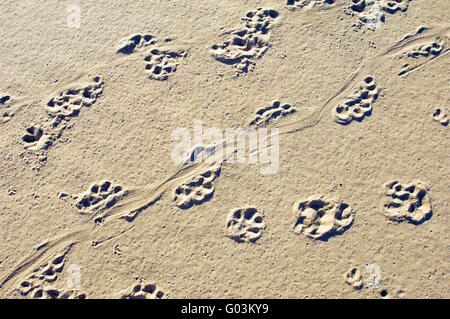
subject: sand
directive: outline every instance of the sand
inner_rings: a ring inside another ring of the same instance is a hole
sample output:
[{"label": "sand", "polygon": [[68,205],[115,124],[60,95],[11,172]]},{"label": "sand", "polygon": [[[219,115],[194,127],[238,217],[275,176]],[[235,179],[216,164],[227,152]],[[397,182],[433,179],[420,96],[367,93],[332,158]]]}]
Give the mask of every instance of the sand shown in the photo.
[{"label": "sand", "polygon": [[[450,5],[448,1],[278,0],[214,1],[210,0],[98,1],[11,1],[2,1],[0,69],[0,147],[2,155],[0,174],[0,297],[5,298],[449,298],[449,180],[448,134]],[[226,129],[241,129],[241,133],[266,132],[270,141],[247,154],[251,141],[236,148],[247,156],[243,164],[229,159],[236,153],[220,156],[219,146],[235,145],[226,136]],[[212,134],[208,140],[180,142],[181,133],[194,136],[198,126]],[[262,155],[270,150],[269,161]]]}]

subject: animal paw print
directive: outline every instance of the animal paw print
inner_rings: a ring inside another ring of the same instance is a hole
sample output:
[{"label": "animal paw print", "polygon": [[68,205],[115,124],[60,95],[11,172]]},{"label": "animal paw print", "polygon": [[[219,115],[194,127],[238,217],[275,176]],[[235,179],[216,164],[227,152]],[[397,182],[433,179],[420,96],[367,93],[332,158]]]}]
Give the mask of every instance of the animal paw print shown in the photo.
[{"label": "animal paw print", "polygon": [[24,147],[33,151],[47,149],[51,144],[51,140],[49,135],[44,134],[44,130],[39,126],[35,125],[36,126],[31,126],[26,129],[26,133],[22,138],[22,139],[24,143]]},{"label": "animal paw print", "polygon": [[276,101],[272,101],[271,105],[267,107],[262,108],[256,111],[256,115],[255,119],[250,122],[250,126],[257,126],[255,127],[266,125],[272,121],[280,117],[283,117],[296,112],[296,109],[289,104],[283,104],[279,101],[275,100]]},{"label": "animal paw print", "polygon": [[254,243],[261,237],[262,231],[265,227],[263,215],[255,208],[251,207],[245,207],[247,208],[232,209],[230,212],[226,222],[226,236],[234,240],[239,243],[249,242]]},{"label": "animal paw print", "polygon": [[349,205],[338,200],[334,199],[328,199],[321,195],[317,196],[311,196],[307,199],[298,201],[293,205],[293,211],[297,219],[294,225],[294,233],[298,234],[302,233],[311,238],[315,239],[326,240],[330,237],[336,234],[340,234],[353,224],[354,214]]},{"label": "animal paw print", "polygon": [[407,11],[409,4],[409,0],[351,0],[350,5],[346,7],[344,11],[348,14],[353,16],[357,16],[362,23],[367,23],[370,29],[374,29],[377,25],[373,25],[379,22],[385,22],[385,12],[392,14],[396,13],[398,10],[403,12]]},{"label": "animal paw print", "polygon": [[363,277],[360,271],[357,267],[352,267],[348,272],[344,274],[344,278],[346,282],[356,290],[362,289],[363,285]]},{"label": "animal paw print", "polygon": [[220,175],[220,165],[212,168],[201,174],[195,176],[186,182],[177,187],[174,192],[174,200],[177,206],[183,209],[188,209],[194,205],[198,205],[210,199],[214,192],[214,188],[212,184],[213,180]]},{"label": "animal paw print", "polygon": [[403,221],[407,221],[414,224],[420,224],[431,216],[432,212],[431,201],[427,186],[421,182],[417,182],[405,185],[401,184],[397,181],[394,181],[384,184],[385,189],[384,196],[385,200],[384,205],[384,214],[388,219],[399,222]]},{"label": "animal paw print", "polygon": [[449,124],[449,120],[448,115],[446,110],[443,110],[439,108],[433,113],[433,119],[438,122],[445,126],[446,126]]},{"label": "animal paw print", "polygon": [[326,8],[331,5],[335,4],[335,0],[287,0],[287,4],[286,4],[289,9],[294,10],[305,8],[308,8],[306,9],[317,7],[322,8]]},{"label": "animal paw print", "polygon": [[373,77],[369,76],[364,79],[359,87],[352,96],[347,99],[344,103],[337,106],[334,110],[334,116],[337,123],[345,125],[350,123],[352,120],[356,120],[361,121],[366,115],[370,115],[372,111],[372,106],[373,102],[377,99],[378,95],[378,90],[374,81]]},{"label": "animal paw print", "polygon": [[74,84],[71,86],[82,87],[77,89],[70,88],[62,91],[49,99],[46,107],[49,115],[42,125],[34,125],[26,129],[26,133],[22,138],[25,148],[39,155],[43,156],[43,150],[46,150],[56,143],[61,136],[63,131],[67,128],[72,118],[77,115],[81,107],[92,105],[102,93],[103,83],[99,76],[95,77],[86,84]]},{"label": "animal paw print", "polygon": [[82,107],[88,107],[95,103],[97,99],[102,92],[103,88],[103,82],[98,76],[93,78],[91,83],[82,88],[76,89],[69,89],[65,91],[58,93],[60,94],[56,97],[51,98],[47,104],[47,108],[50,113],[55,116],[62,117],[70,117],[78,115],[79,112]]},{"label": "animal paw print", "polygon": [[[425,44],[408,48],[407,50],[400,53],[399,58],[409,60],[402,66],[398,75],[402,76],[418,68],[424,64],[436,58],[441,55],[441,53],[447,50],[447,44],[445,40],[440,37],[436,37],[434,40]],[[427,28],[422,28],[416,33],[418,34],[422,32]]]},{"label": "animal paw print", "polygon": [[123,41],[116,53],[119,53],[127,55],[134,53],[135,51],[139,51],[148,46],[154,45],[157,42],[153,36],[148,34],[143,35],[139,34],[135,34],[123,40]]},{"label": "animal paw print", "polygon": [[256,33],[257,32],[264,34],[268,33],[269,29],[270,29],[273,22],[278,16],[280,14],[276,10],[264,8],[259,8],[252,11],[247,12],[245,17],[241,18],[245,23],[245,27],[250,30]]},{"label": "animal paw print", "polygon": [[90,186],[88,191],[87,191],[72,198],[76,201],[75,206],[79,209],[82,214],[88,214],[103,208],[107,208],[111,207],[126,194],[122,186],[118,185],[114,185],[108,181],[103,181],[99,183],[95,183]]},{"label": "animal paw print", "polygon": [[68,250],[67,251],[53,258],[52,262],[47,262],[37,268],[33,270],[32,274],[25,280],[21,282],[18,288],[20,294],[24,296],[31,295],[50,284],[54,283],[58,278],[64,267],[64,263]]},{"label": "animal paw print", "polygon": [[407,55],[408,57],[417,58],[421,57],[438,56],[442,51],[444,46],[443,42],[442,42],[438,40],[435,41],[415,48],[408,52],[407,51]]},{"label": "animal paw print", "polygon": [[398,11],[406,11],[408,7],[409,0],[351,0],[351,5],[347,8],[354,12],[359,13],[363,13],[371,10],[372,9],[376,9],[385,11],[392,14]]},{"label": "animal paw print", "polygon": [[408,9],[409,3],[410,0],[381,0],[381,6],[383,10],[391,14],[393,14],[397,12],[398,11],[405,11]]},{"label": "animal paw print", "polygon": [[37,299],[86,299],[86,295],[85,293],[81,293],[75,290],[72,290],[62,291],[53,287],[47,287],[43,288],[40,288],[35,291],[32,296],[32,298]]},{"label": "animal paw print", "polygon": [[245,24],[244,28],[231,32],[232,38],[219,44],[213,45],[210,51],[211,55],[218,61],[229,65],[233,65],[237,70],[236,75],[243,73],[247,73],[255,68],[255,60],[261,58],[270,46],[269,41],[269,31],[273,22],[279,15],[277,11],[271,9],[257,8],[259,9],[247,12],[246,16],[242,18]]},{"label": "animal paw print", "polygon": [[164,294],[165,293],[158,289],[156,285],[152,284],[139,284],[135,286],[134,286],[131,293],[124,294],[120,297],[123,299],[159,299],[163,298]]},{"label": "animal paw print", "polygon": [[170,75],[175,72],[182,59],[186,57],[187,55],[186,51],[182,49],[175,50],[173,49],[161,47],[162,48],[155,48],[151,49],[150,54],[145,57],[144,59],[146,63],[146,72],[150,79],[159,80],[167,80]]}]

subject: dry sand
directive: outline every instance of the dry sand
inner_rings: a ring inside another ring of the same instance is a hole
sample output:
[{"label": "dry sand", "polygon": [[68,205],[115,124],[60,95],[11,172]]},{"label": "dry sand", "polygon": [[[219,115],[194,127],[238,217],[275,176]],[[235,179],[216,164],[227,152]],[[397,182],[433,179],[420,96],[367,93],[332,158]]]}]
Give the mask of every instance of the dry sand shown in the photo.
[{"label": "dry sand", "polygon": [[[0,296],[4,298],[109,298],[132,297],[165,298],[449,298],[449,156],[450,139],[448,134],[450,1],[263,0],[227,1],[200,0],[78,1],[2,1],[0,69],[1,150],[0,209]],[[201,121],[204,128],[279,128],[279,168],[274,174],[261,174],[262,163],[242,164],[223,161],[179,164],[170,157],[177,142],[171,137],[176,128],[194,129],[194,120]]]}]

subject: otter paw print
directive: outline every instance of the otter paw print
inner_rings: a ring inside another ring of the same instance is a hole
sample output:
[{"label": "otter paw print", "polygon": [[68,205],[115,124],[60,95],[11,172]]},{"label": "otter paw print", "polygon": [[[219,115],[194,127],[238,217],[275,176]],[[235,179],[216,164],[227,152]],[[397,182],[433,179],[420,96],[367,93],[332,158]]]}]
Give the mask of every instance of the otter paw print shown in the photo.
[{"label": "otter paw print", "polygon": [[269,34],[272,24],[279,15],[277,11],[271,9],[259,8],[255,10],[247,12],[246,17],[241,18],[244,23],[244,27],[228,33],[231,34],[230,39],[219,44],[214,44],[210,51],[211,55],[218,61],[228,65],[233,65],[236,70],[236,77],[243,73],[247,73],[253,70],[256,64],[254,60],[261,58],[270,46],[269,41]]},{"label": "otter paw print", "polygon": [[311,196],[305,200],[300,200],[295,203],[293,207],[293,211],[297,219],[293,228],[294,233],[298,234],[302,233],[311,238],[316,239],[325,240],[334,235],[340,234],[353,224],[354,215],[353,210],[346,204],[338,200],[325,198],[322,194],[317,196]]},{"label": "otter paw print", "polygon": [[79,209],[82,214],[88,214],[99,209],[111,207],[126,194],[122,186],[118,185],[114,185],[108,181],[102,181],[104,182],[95,183],[90,186],[88,191],[87,191],[72,198],[76,201],[75,206]]},{"label": "otter paw print", "polygon": [[74,89],[70,89],[60,92],[58,96],[51,98],[47,104],[47,109],[51,115],[61,117],[72,117],[77,115],[82,107],[88,107],[95,103],[97,99],[101,94],[103,89],[103,82],[100,77],[96,76],[92,80],[91,82],[82,88]]},{"label": "otter paw print", "polygon": [[[448,51],[446,38],[445,38],[439,36],[434,39],[424,44],[420,45],[413,45],[398,54],[398,58],[405,61],[400,65],[402,65],[398,74],[398,76],[403,76],[417,69],[426,63],[440,56],[444,52]],[[425,27],[420,27],[416,33],[416,35],[421,33],[428,29]],[[405,37],[411,37],[409,35]]]},{"label": "otter paw print", "polygon": [[255,32],[259,32],[265,35],[269,30],[273,22],[280,14],[275,10],[266,8],[258,8],[258,9],[247,12],[245,16],[240,19],[245,22],[245,27],[249,30]]},{"label": "otter paw print", "polygon": [[420,224],[431,216],[432,212],[431,201],[427,186],[423,183],[419,181],[411,184],[401,184],[397,181],[395,181],[384,184],[384,214],[388,219],[399,222],[406,221],[415,224]]},{"label": "otter paw print", "polygon": [[135,286],[134,286],[131,293],[127,293],[122,295],[121,298],[124,299],[159,299],[163,298],[164,294],[165,293],[158,289],[156,285],[152,284],[139,284]]},{"label": "otter paw print", "polygon": [[52,261],[44,263],[39,267],[33,270],[33,272],[29,275],[27,279],[23,280],[20,284],[18,288],[19,293],[24,296],[30,295],[42,288],[42,287],[55,282],[57,280],[63,269],[65,264],[65,258],[68,252],[68,249],[67,251],[58,255],[54,257]]},{"label": "otter paw print", "polygon": [[398,11],[406,12],[408,8],[409,4],[409,0],[351,0],[350,3],[344,10],[345,13],[352,16],[357,16],[361,22],[361,26],[364,22],[371,29],[375,29],[377,23],[381,22],[385,23],[385,12],[392,15]]},{"label": "otter paw print", "polygon": [[444,47],[444,42],[442,41],[437,40],[434,42],[430,43],[414,48],[410,51],[406,53],[407,56],[412,58],[416,58],[434,56],[439,56],[442,51]]},{"label": "otter paw print", "polygon": [[250,127],[257,127],[269,124],[272,121],[280,117],[283,117],[296,112],[296,109],[289,104],[286,103],[282,105],[280,101],[274,100],[270,106],[261,108],[256,111],[256,116],[250,123]]},{"label": "otter paw print", "polygon": [[170,75],[175,72],[182,59],[184,59],[187,55],[186,51],[182,49],[177,50],[165,48],[155,48],[151,49],[150,54],[143,59],[146,61],[146,72],[150,79],[159,80],[167,80]]},{"label": "otter paw print", "polygon": [[212,184],[213,180],[220,175],[220,165],[212,168],[201,174],[195,176],[186,182],[180,185],[175,189],[174,194],[174,199],[175,203],[179,208],[186,209],[190,208],[194,205],[198,205],[210,199],[214,192],[214,188]]},{"label": "otter paw print", "polygon": [[334,110],[334,117],[336,122],[343,125],[349,124],[353,120],[361,121],[366,116],[370,115],[372,111],[372,106],[373,102],[377,99],[378,95],[378,90],[374,81],[373,77],[369,76],[364,79],[357,90],[355,90],[355,93],[350,97],[342,104],[338,105]]},{"label": "otter paw print", "polygon": [[234,240],[239,243],[243,243],[248,242],[254,243],[261,237],[262,231],[265,227],[263,215],[255,208],[251,207],[244,207],[246,208],[232,209],[229,214],[226,221],[226,236]]},{"label": "otter paw print", "polygon": [[245,29],[233,32],[233,39],[229,41],[223,41],[220,45],[216,44],[212,46],[210,53],[216,60],[225,64],[234,65],[237,76],[241,73],[247,73],[253,70],[256,64],[254,60],[261,58],[268,48],[268,43],[264,37],[258,37],[254,36],[254,32]]}]

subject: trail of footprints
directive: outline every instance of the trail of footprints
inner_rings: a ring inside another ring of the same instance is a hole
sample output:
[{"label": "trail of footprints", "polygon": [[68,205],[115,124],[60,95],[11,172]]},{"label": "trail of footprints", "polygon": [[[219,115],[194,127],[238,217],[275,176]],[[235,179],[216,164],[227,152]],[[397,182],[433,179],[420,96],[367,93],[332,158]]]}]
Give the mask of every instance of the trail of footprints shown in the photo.
[{"label": "trail of footprints", "polygon": [[34,124],[25,129],[25,133],[22,137],[25,149],[42,156],[45,155],[47,150],[59,140],[64,130],[70,127],[73,118],[77,117],[80,111],[84,107],[89,107],[95,103],[101,94],[103,89],[103,82],[100,77],[96,76],[91,79],[87,84],[76,83],[54,95],[50,97],[46,105],[47,117],[44,123]]},{"label": "trail of footprints", "polygon": [[270,29],[279,16],[278,12],[272,9],[263,8],[259,8],[248,12],[242,19],[244,26],[238,30],[230,32],[231,34],[230,39],[219,44],[214,44],[210,51],[212,56],[218,61],[229,65],[233,65],[236,70],[236,75],[238,76],[243,73],[247,73],[253,70],[256,64],[256,60],[261,58],[270,46],[269,40],[270,38]]},{"label": "trail of footprints", "polygon": [[[103,91],[103,82],[99,76],[91,78],[88,84],[65,89],[50,97],[46,106],[48,117],[46,122],[29,126],[22,138],[26,149],[37,152],[46,150],[58,140],[63,132],[70,124],[71,119],[77,116],[81,110],[94,104]],[[278,12],[271,9],[259,8],[249,12],[242,18],[244,26],[236,31],[232,31],[230,40],[213,46],[210,52],[217,61],[234,66],[238,75],[253,70],[257,59],[261,58],[270,46],[270,29],[279,16]],[[341,200],[320,195],[315,195],[296,201],[292,209],[294,217],[293,234],[302,234],[312,239],[325,241],[334,236],[343,234],[354,222],[355,212],[349,205]],[[429,189],[424,183],[400,184],[397,180],[384,184],[382,193],[383,213],[388,219],[397,222],[406,221],[418,225],[431,217],[432,211]],[[185,49],[171,45],[171,40],[158,41],[154,36],[136,34],[124,40],[117,53],[128,55],[138,52],[142,53],[148,78],[156,80],[167,80],[187,54]],[[34,269],[30,275],[22,281],[17,289],[21,295],[36,298],[86,298],[86,294],[74,289],[63,290],[54,287],[64,268],[67,251]],[[254,206],[231,209],[225,220],[225,236],[240,244],[258,242],[266,228],[265,215]],[[378,89],[372,76],[367,76],[344,101],[333,109],[335,121],[340,124],[348,124],[354,120],[360,121],[371,113],[373,105],[378,96]],[[173,191],[174,204],[183,210],[202,203],[213,197],[214,189],[212,183],[220,174],[221,165],[217,165],[180,183]],[[93,214],[99,210],[111,208],[128,192],[120,185],[115,185],[108,181],[102,181],[91,185],[86,192],[73,196],[74,202],[81,214]],[[345,12],[358,16],[361,21],[368,23],[373,5],[381,9],[384,22],[384,11],[390,14],[407,10],[409,1],[365,0],[352,0]],[[446,40],[438,36],[434,41],[408,48],[399,55],[399,59],[420,60],[426,61],[438,57],[446,48]],[[269,106],[258,109],[249,127],[261,127],[297,111],[291,105],[275,100]],[[139,284],[119,294],[122,299],[160,299],[165,294],[153,284]],[[287,0],[287,6],[294,10],[314,7],[327,8],[335,4],[334,0]],[[352,267],[344,276],[346,282],[357,290],[363,287],[363,277],[358,268]],[[0,97],[2,121],[7,122],[14,114],[14,109],[9,106],[11,97],[3,93]],[[448,124],[447,112],[438,108],[432,118],[444,125]],[[423,61],[405,63],[399,75],[404,75],[422,65]],[[425,30],[420,28],[417,35]]]},{"label": "trail of footprints", "polygon": [[[60,278],[65,268],[65,260],[71,248],[69,247],[67,250],[55,256],[49,261],[42,264],[31,272],[18,286],[15,290],[25,297],[35,299],[87,299],[87,294],[82,292],[77,288],[67,288],[67,284],[60,283]],[[156,285],[149,283],[145,284],[138,284],[127,290],[120,292],[118,298],[125,299],[159,299],[163,298],[164,294]],[[65,286],[66,288],[60,288]]]},{"label": "trail of footprints", "polygon": [[65,259],[71,248],[62,253],[57,255],[50,261],[44,263],[32,271],[32,272],[26,279],[21,282],[17,288],[17,291],[23,296],[38,299],[86,299],[86,294],[81,292],[76,289],[61,289],[55,286],[65,266]]}]

